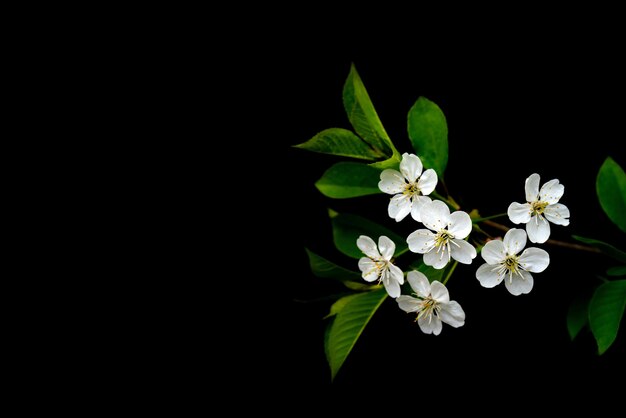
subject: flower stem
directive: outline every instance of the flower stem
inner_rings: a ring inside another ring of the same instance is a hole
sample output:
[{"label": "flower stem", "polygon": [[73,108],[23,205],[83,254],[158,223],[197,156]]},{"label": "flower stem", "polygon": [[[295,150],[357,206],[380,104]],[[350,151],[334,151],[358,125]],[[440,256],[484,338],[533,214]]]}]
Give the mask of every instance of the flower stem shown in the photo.
[{"label": "flower stem", "polygon": [[[545,243],[550,245],[582,251],[594,253],[601,253],[601,251],[594,247],[584,245],[549,239]],[[500,230],[506,233],[510,228],[498,223],[486,219],[483,223],[492,227]]]},{"label": "flower stem", "polygon": [[492,219],[496,218],[501,217],[507,216],[507,213],[503,213],[499,214],[489,216],[473,219],[472,220],[473,223],[477,223]]},{"label": "flower stem", "polygon": [[447,274],[446,277],[442,283],[443,285],[447,285],[446,284],[454,271],[458,263],[459,262],[455,261],[450,269]]}]

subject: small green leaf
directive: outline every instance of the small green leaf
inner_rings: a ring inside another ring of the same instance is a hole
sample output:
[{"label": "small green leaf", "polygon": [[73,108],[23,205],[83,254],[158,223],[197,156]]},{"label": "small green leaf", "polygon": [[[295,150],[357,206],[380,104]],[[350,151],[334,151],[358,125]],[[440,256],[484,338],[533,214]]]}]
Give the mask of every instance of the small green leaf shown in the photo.
[{"label": "small green leaf", "polygon": [[388,159],[381,161],[373,163],[370,163],[369,166],[382,170],[385,169],[392,169],[399,170],[399,165],[401,161],[401,158],[399,154],[394,154],[393,156]]},{"label": "small green leaf", "polygon": [[397,153],[377,114],[369,96],[354,65],[352,65],[343,90],[343,103],[349,119],[356,132],[369,144],[376,150],[385,156],[390,157]]},{"label": "small green leaf", "polygon": [[607,270],[607,275],[612,276],[626,276],[626,265],[624,266],[618,266],[612,267]]},{"label": "small green leaf", "polygon": [[380,286],[365,283],[359,273],[346,269],[335,264],[318,255],[307,249],[305,249],[308,256],[311,270],[315,276],[322,278],[329,278],[337,280],[341,282],[349,289],[361,291],[376,289]]},{"label": "small green leaf", "polygon": [[440,181],[443,177],[444,172],[447,165],[448,157],[448,132],[447,123],[444,115],[440,108],[434,103],[424,97],[420,97],[409,111],[408,116],[408,134],[416,153],[421,160],[425,168],[432,168],[436,171]]},{"label": "small green leaf", "polygon": [[348,130],[339,128],[333,128],[322,131],[306,142],[301,144],[295,145],[295,147],[310,151],[367,160],[377,160],[386,156],[379,151],[374,149],[352,132]]},{"label": "small green leaf", "polygon": [[325,349],[333,380],[362,333],[371,318],[387,296],[387,292],[383,289],[375,291],[362,293],[353,296],[344,304],[336,315],[330,327]]},{"label": "small green leaf", "polygon": [[326,319],[336,315],[343,310],[344,307],[355,297],[359,295],[360,294],[350,294],[352,295],[345,296],[339,299],[334,303],[331,306],[329,314],[324,317],[324,319]]},{"label": "small green leaf", "polygon": [[616,338],[620,323],[626,307],[626,280],[617,280],[602,284],[595,292],[591,300],[589,307],[589,321],[592,332],[597,342],[599,354],[602,354],[609,348]]},{"label": "small green leaf", "polygon": [[331,219],[333,230],[333,236],[335,245],[339,251],[351,257],[358,259],[364,256],[356,244],[357,239],[362,235],[368,236],[377,242],[380,236],[385,235],[396,244],[396,250],[394,256],[397,257],[408,250],[406,239],[384,227],[357,215],[345,214],[339,214]]},{"label": "small green leaf", "polygon": [[573,300],[568,310],[567,317],[567,327],[571,340],[573,340],[588,322],[588,314],[589,298],[588,297],[580,297]]},{"label": "small green leaf", "polygon": [[579,241],[590,245],[599,249],[603,253],[619,261],[626,263],[626,253],[622,251],[607,243],[597,240],[574,235],[572,235],[573,238]]},{"label": "small green leaf", "polygon": [[596,189],[599,201],[603,209],[612,222],[616,224],[623,232],[626,232],[626,174],[622,168],[609,156],[599,170],[596,181]]},{"label": "small green leaf", "polygon": [[382,193],[378,187],[381,170],[377,169],[365,164],[352,162],[340,162],[331,166],[315,184],[319,191],[327,197],[336,198],[348,198],[368,195]]}]

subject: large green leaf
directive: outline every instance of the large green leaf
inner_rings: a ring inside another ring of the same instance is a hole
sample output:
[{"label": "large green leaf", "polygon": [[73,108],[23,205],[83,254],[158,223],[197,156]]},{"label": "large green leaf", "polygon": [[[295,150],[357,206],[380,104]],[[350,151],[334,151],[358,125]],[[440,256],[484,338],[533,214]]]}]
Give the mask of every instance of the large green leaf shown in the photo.
[{"label": "large green leaf", "polygon": [[335,279],[341,282],[350,289],[355,290],[367,290],[376,289],[379,285],[372,285],[365,283],[359,273],[346,269],[331,262],[307,249],[305,249],[308,256],[311,269],[314,275],[318,277]]},{"label": "large green leaf", "polygon": [[591,300],[589,307],[589,323],[594,336],[597,342],[599,354],[602,354],[609,348],[616,338],[620,323],[626,307],[626,280],[618,280],[602,284],[595,292]]},{"label": "large green leaf", "polygon": [[387,296],[386,290],[382,289],[377,291],[367,292],[352,296],[341,308],[336,314],[334,321],[328,326],[330,327],[325,349],[333,380],[349,354],[371,318]]},{"label": "large green leaf", "polygon": [[588,322],[588,316],[589,296],[584,297],[580,297],[572,301],[568,310],[567,317],[567,328],[571,339],[573,340]]},{"label": "large green leaf", "polygon": [[622,265],[624,266],[618,266],[612,267],[607,270],[607,275],[612,276],[626,276],[626,265]]},{"label": "large green leaf", "polygon": [[339,128],[332,128],[322,131],[306,142],[301,144],[295,145],[295,147],[316,152],[368,160],[376,160],[385,157],[383,153],[374,149],[351,131]]},{"label": "large green leaf", "polygon": [[369,144],[374,148],[386,156],[389,157],[397,153],[377,114],[369,96],[354,65],[352,65],[343,90],[343,103],[349,119],[356,132]]},{"label": "large green leaf", "polygon": [[385,235],[396,244],[395,256],[398,256],[408,250],[406,239],[384,227],[360,216],[348,214],[338,214],[331,218],[334,242],[338,250],[351,257],[359,259],[364,256],[356,244],[357,239],[362,235],[368,236],[377,242],[380,236]]},{"label": "large green leaf", "polygon": [[447,123],[444,115],[440,108],[434,103],[424,97],[420,97],[409,111],[408,116],[408,134],[413,146],[414,150],[421,160],[425,168],[432,168],[437,172],[439,179],[443,179],[443,174],[447,165],[448,157],[448,132]]},{"label": "large green leaf", "polygon": [[607,243],[594,239],[582,237],[580,236],[572,235],[573,238],[579,241],[590,245],[599,249],[603,253],[619,261],[626,263],[626,253],[618,249]]},{"label": "large green leaf", "polygon": [[348,198],[368,195],[382,193],[378,186],[381,170],[375,168],[365,164],[352,162],[340,162],[331,166],[315,184],[319,191],[326,196],[333,198]]},{"label": "large green leaf", "polygon": [[324,319],[326,319],[336,315],[343,310],[348,303],[354,298],[358,296],[360,294],[356,293],[358,294],[352,294],[342,297],[332,304],[329,313]]},{"label": "large green leaf", "polygon": [[626,174],[622,168],[609,156],[604,162],[599,171],[596,181],[596,189],[599,201],[603,209],[612,222],[616,224],[622,231],[626,232]]}]

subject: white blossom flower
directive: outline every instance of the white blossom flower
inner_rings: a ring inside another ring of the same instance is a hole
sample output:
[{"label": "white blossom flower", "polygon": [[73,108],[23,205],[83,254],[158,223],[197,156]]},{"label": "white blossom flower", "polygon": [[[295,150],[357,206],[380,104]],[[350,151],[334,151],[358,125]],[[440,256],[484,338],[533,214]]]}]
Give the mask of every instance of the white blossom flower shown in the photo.
[{"label": "white blossom flower", "polygon": [[550,262],[549,255],[545,250],[532,247],[525,249],[520,256],[516,255],[525,247],[527,235],[523,229],[510,229],[505,235],[503,241],[497,240],[488,241],[482,249],[481,254],[486,263],[479,267],[476,273],[477,278],[483,287],[489,288],[496,287],[504,278],[506,287],[512,295],[528,294],[531,290],[534,282],[531,273],[539,273],[545,270]]},{"label": "white blossom flower", "polygon": [[396,299],[400,308],[407,312],[417,312],[417,316],[416,320],[422,331],[427,334],[439,335],[442,329],[442,321],[456,328],[464,325],[465,317],[465,313],[458,302],[450,300],[447,288],[441,283],[435,280],[431,284],[423,273],[416,271],[412,271],[407,274],[407,280],[417,297],[402,295]]},{"label": "white blossom flower", "polygon": [[367,256],[360,259],[358,264],[359,268],[362,272],[362,276],[365,281],[370,282],[377,280],[383,284],[387,292],[391,297],[396,298],[400,295],[400,285],[404,284],[403,272],[390,261],[395,251],[395,243],[386,236],[379,236],[378,249],[376,244],[370,237],[361,235],[357,240],[357,247]]},{"label": "white blossom flower", "polygon": [[442,269],[452,258],[463,264],[470,264],[477,254],[475,249],[471,244],[464,240],[472,230],[472,223],[468,213],[461,211],[456,211],[451,214],[446,204],[440,201],[434,201],[424,205],[421,210],[421,221],[428,229],[420,229],[410,234],[407,239],[409,249],[413,252],[423,254],[424,263],[437,269]]},{"label": "white blossom flower", "polygon": [[526,224],[526,231],[531,242],[536,243],[542,243],[546,242],[550,235],[550,228],[549,221],[555,224],[565,226],[569,225],[569,218],[570,214],[569,210],[565,205],[558,203],[564,192],[564,187],[557,178],[546,183],[539,189],[540,177],[536,172],[526,179],[525,185],[526,203],[519,203],[515,202],[511,203],[508,209],[508,215],[511,222],[518,224],[522,223]]},{"label": "white blossom flower", "polygon": [[432,169],[428,169],[422,173],[423,167],[421,160],[415,154],[404,153],[400,165],[400,172],[392,169],[385,169],[380,176],[379,189],[385,193],[394,195],[391,199],[388,208],[388,212],[389,216],[398,222],[402,220],[410,213],[416,221],[421,222],[420,215],[420,209],[426,203],[431,202],[431,198],[424,196],[433,192],[437,184],[438,179],[436,172]]}]

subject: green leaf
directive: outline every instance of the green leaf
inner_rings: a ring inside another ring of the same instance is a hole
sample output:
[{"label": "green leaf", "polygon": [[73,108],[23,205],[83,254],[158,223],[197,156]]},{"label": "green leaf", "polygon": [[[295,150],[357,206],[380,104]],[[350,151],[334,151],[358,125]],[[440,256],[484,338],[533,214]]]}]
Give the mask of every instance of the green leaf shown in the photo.
[{"label": "green leaf", "polygon": [[626,174],[622,168],[609,156],[599,170],[596,181],[596,189],[599,201],[603,209],[612,222],[616,224],[623,232],[626,232]]},{"label": "green leaf", "polygon": [[336,315],[334,320],[330,326],[325,349],[333,380],[362,333],[371,318],[387,296],[386,290],[382,289],[380,290],[357,294],[350,298]]},{"label": "green leaf", "polygon": [[574,235],[572,235],[573,238],[579,241],[590,245],[599,249],[603,253],[619,261],[626,263],[626,253],[618,249],[607,243],[597,240]]},{"label": "green leaf", "polygon": [[322,131],[306,142],[301,144],[295,145],[295,147],[311,151],[322,153],[368,160],[377,160],[386,156],[379,151],[374,149],[351,131],[340,128],[332,128]]},{"label": "green leaf", "polygon": [[440,108],[434,103],[423,97],[420,97],[409,111],[408,118],[408,134],[413,146],[414,150],[421,160],[425,168],[434,168],[441,182],[448,160],[448,132],[447,123],[444,115]]},{"label": "green leaf", "polygon": [[609,348],[616,338],[620,323],[626,307],[626,280],[618,280],[605,283],[596,289],[589,306],[589,321],[592,332],[598,345],[599,354],[602,354]]},{"label": "green leaf", "polygon": [[352,295],[345,296],[339,299],[331,306],[329,314],[324,317],[324,319],[326,319],[336,315],[343,310],[346,305],[355,297],[359,295],[360,294],[350,294]]},{"label": "green leaf", "polygon": [[365,164],[352,162],[340,162],[331,166],[315,184],[319,191],[327,197],[336,198],[348,198],[368,195],[382,193],[378,187],[381,170],[377,169]]},{"label": "green leaf", "polygon": [[382,170],[385,169],[394,169],[399,171],[399,165],[401,161],[401,158],[399,154],[394,154],[393,156],[388,159],[381,161],[373,163],[370,163],[369,166]]},{"label": "green leaf", "polygon": [[358,259],[364,256],[356,244],[357,239],[362,235],[368,236],[377,242],[380,236],[385,235],[396,244],[396,250],[394,256],[397,257],[408,250],[406,239],[384,227],[357,215],[345,214],[339,214],[331,219],[333,230],[333,236],[335,245],[339,251],[351,257]]},{"label": "green leaf", "polygon": [[588,314],[589,298],[588,297],[580,297],[572,301],[568,310],[567,317],[567,327],[571,340],[573,340],[588,322]]},{"label": "green leaf", "polygon": [[345,83],[343,91],[343,103],[349,119],[356,132],[369,144],[376,150],[388,157],[398,154],[383,126],[377,114],[369,96],[354,65],[352,65],[349,75]]},{"label": "green leaf", "polygon": [[348,270],[333,263],[305,248],[309,259],[310,267],[314,275],[321,278],[329,278],[337,280],[343,283],[349,289],[362,291],[367,290],[377,289],[379,285],[371,285],[363,282],[360,274],[356,272]]},{"label": "green leaf", "polygon": [[626,266],[614,266],[616,267],[612,267],[607,270],[607,275],[612,276],[626,276]]}]

